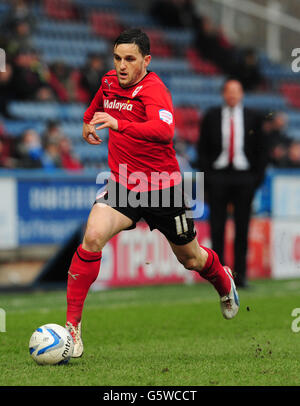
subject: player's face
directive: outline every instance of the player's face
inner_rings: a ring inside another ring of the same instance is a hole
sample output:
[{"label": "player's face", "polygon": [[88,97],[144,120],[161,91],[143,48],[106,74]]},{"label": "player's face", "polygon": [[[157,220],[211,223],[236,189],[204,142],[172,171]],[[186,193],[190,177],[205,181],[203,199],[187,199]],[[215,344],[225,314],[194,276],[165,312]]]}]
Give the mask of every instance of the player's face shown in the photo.
[{"label": "player's face", "polygon": [[223,93],[223,97],[227,105],[232,108],[239,104],[243,97],[243,90],[241,84],[236,80],[231,80],[226,83]]},{"label": "player's face", "polygon": [[143,56],[140,51],[136,44],[118,44],[114,49],[114,63],[117,74],[118,80],[121,87],[125,88],[134,85],[140,81],[145,75],[149,64],[151,59],[150,55]]}]

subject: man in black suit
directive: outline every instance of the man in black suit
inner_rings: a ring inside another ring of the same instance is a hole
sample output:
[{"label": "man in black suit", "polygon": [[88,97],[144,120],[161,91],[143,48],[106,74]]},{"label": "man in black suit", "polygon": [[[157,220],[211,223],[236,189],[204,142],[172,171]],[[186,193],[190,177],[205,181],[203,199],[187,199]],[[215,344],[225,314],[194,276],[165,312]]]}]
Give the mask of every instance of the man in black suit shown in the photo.
[{"label": "man in black suit", "polygon": [[234,255],[234,271],[236,275],[236,284],[240,287],[247,287],[246,270],[246,259],[248,243],[248,231],[251,212],[251,204],[256,190],[264,178],[264,173],[267,162],[267,145],[262,129],[262,117],[259,113],[244,107],[242,103],[244,92],[241,84],[238,80],[228,79],[223,86],[223,96],[224,102],[222,106],[210,109],[204,116],[201,127],[201,133],[198,143],[198,166],[205,174],[205,184],[210,210],[210,220],[212,247],[218,254],[224,264],[224,233],[227,216],[227,207],[230,202],[234,208],[233,217],[235,228]]}]

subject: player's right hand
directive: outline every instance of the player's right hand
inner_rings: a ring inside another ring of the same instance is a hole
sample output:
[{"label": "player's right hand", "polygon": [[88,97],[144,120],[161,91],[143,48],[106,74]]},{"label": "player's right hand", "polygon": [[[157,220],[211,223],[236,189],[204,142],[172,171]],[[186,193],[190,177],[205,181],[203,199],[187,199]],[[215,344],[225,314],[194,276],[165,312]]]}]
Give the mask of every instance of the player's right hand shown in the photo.
[{"label": "player's right hand", "polygon": [[85,140],[86,141],[90,144],[95,145],[102,143],[102,141],[98,135],[96,133],[95,127],[96,126],[85,123],[83,123],[83,130],[82,135]]}]

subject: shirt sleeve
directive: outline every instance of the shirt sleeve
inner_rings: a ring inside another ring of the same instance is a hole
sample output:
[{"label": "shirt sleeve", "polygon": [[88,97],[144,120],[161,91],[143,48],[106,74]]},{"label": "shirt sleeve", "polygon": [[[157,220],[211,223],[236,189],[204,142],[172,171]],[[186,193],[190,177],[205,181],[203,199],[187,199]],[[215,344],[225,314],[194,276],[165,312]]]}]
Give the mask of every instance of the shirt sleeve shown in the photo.
[{"label": "shirt sleeve", "polygon": [[103,104],[103,97],[102,86],[100,86],[100,87],[93,99],[90,105],[84,114],[83,121],[88,124],[89,124],[93,117],[96,111],[104,111]]},{"label": "shirt sleeve", "polygon": [[145,106],[145,109],[147,120],[143,122],[132,122],[128,120],[118,120],[118,130],[121,134],[123,132],[132,137],[138,139],[167,144],[171,142],[174,135],[174,131],[175,127],[174,122],[172,101],[167,89],[163,89],[161,86],[150,89],[150,92],[141,97]]}]

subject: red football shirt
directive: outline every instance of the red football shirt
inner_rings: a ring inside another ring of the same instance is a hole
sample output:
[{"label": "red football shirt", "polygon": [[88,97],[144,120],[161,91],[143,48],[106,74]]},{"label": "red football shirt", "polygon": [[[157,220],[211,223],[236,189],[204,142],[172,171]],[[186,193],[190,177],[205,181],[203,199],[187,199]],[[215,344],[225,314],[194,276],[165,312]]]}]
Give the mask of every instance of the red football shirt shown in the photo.
[{"label": "red football shirt", "polygon": [[139,191],[155,190],[179,184],[181,180],[180,171],[173,146],[173,139],[175,126],[172,101],[170,93],[161,80],[154,72],[148,72],[144,78],[136,84],[127,88],[122,88],[119,84],[115,69],[104,75],[99,89],[84,115],[84,122],[89,123],[92,119],[95,112],[104,111],[118,120],[118,132],[109,128],[108,155],[108,164],[117,181],[129,189],[139,184]]}]

